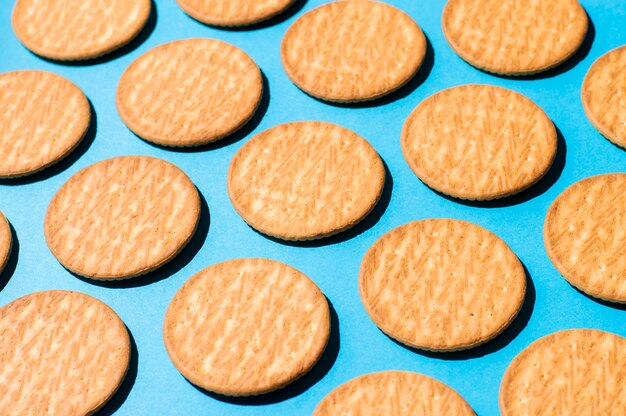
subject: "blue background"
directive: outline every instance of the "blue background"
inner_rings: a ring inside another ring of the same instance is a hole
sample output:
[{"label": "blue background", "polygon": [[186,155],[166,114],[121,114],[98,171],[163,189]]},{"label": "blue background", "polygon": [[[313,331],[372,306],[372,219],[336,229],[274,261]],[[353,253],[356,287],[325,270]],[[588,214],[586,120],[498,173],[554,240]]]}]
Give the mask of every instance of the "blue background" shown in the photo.
[{"label": "blue background", "polygon": [[[335,387],[360,374],[387,369],[406,369],[435,377],[457,390],[481,416],[498,415],[498,388],[504,372],[511,359],[536,338],[564,328],[591,327],[626,335],[626,309],[593,301],[570,286],[551,265],[542,242],[542,226],[548,206],[565,187],[586,176],[623,170],[626,153],[603,138],[586,119],[580,100],[580,87],[587,69],[598,56],[626,42],[626,7],[620,0],[583,0],[592,24],[586,43],[573,59],[547,74],[521,79],[509,79],[486,74],[466,64],[448,47],[441,30],[440,17],[445,1],[389,1],[412,16],[428,36],[430,47],[425,65],[412,83],[387,99],[366,105],[340,106],[320,102],[299,91],[287,77],[280,63],[279,46],[284,32],[295,19],[324,0],[299,1],[289,12],[266,25],[246,30],[221,30],[203,25],[186,16],[173,0],[157,0],[150,22],[138,39],[117,53],[90,63],[67,65],[42,60],[21,46],[10,27],[11,1],[0,2],[0,70],[41,69],[63,75],[83,89],[95,110],[94,126],[80,148],[59,165],[30,178],[0,182],[0,207],[14,227],[17,239],[7,270],[0,277],[0,306],[35,290],[70,289],[90,294],[109,304],[127,324],[136,345],[130,373],[121,390],[101,414],[310,415],[317,403]],[[162,321],[169,301],[187,278],[207,266],[230,258],[260,256],[283,261],[303,271],[325,292],[336,313],[331,343],[322,360],[309,375],[282,391],[262,398],[241,400],[218,398],[197,390],[181,376],[169,360],[161,338]],[[365,313],[357,291],[357,278],[360,262],[367,248],[385,232],[408,221],[430,217],[448,217],[468,220],[488,228],[505,240],[526,266],[532,283],[523,311],[511,327],[494,341],[466,353],[440,354],[422,353],[400,346],[380,332]],[[201,228],[189,247],[170,265],[146,277],[116,285],[104,285],[78,279],[63,268],[47,249],[43,233],[43,221],[48,202],[59,187],[76,171],[105,158],[130,154],[153,155],[177,164],[191,177],[206,201]],[[229,161],[242,144],[255,133],[284,122],[309,119],[333,122],[351,129],[370,141],[387,163],[390,175],[384,198],[371,216],[351,231],[330,239],[308,244],[286,244],[266,238],[248,227],[234,210],[227,196],[226,174]],[[399,139],[404,120],[420,101],[441,89],[465,83],[486,83],[507,87],[527,95],[546,111],[561,133],[557,160],[546,178],[526,192],[502,201],[474,204],[448,199],[428,189],[412,172],[402,157]],[[259,114],[245,130],[216,145],[193,151],[174,151],[155,147],[134,136],[119,119],[115,105],[115,87],[125,67],[150,48],[173,39],[204,37],[226,40],[247,52],[262,69],[269,87]]]}]

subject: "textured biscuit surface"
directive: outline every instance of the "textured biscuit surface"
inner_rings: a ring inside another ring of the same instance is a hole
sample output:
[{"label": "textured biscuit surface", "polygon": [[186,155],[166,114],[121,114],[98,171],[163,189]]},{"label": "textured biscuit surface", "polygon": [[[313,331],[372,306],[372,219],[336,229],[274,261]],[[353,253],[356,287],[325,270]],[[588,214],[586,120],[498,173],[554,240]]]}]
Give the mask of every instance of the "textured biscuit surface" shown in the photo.
[{"label": "textured biscuit surface", "polygon": [[592,123],[605,137],[621,147],[626,147],[626,70],[626,46],[622,46],[609,52],[598,59],[590,68],[584,80],[582,88],[582,99],[585,112]]},{"label": "textured biscuit surface", "polygon": [[626,258],[623,253],[626,242],[626,174],[616,173],[586,178],[572,185],[560,194],[549,208],[544,225],[544,241],[548,255],[555,266],[568,282],[584,292],[595,297],[615,302],[626,303]]},{"label": "textured biscuit surface", "polygon": [[48,291],[34,293],[15,300],[0,309],[0,403],[3,415],[90,415],[103,406],[114,394],[122,382],[128,369],[130,357],[130,339],[124,324],[112,309],[97,299],[81,293],[65,291]]},{"label": "textured biscuit surface", "polygon": [[178,4],[187,14],[200,21],[207,24],[221,26],[243,26],[258,23],[268,19],[284,11],[296,1],[294,0],[230,0],[226,1],[220,0],[177,0]]},{"label": "textured biscuit surface", "polygon": [[504,330],[517,315],[523,303],[526,290],[526,280],[524,268],[506,243],[488,230],[468,222],[448,219],[429,219],[405,224],[383,235],[367,252],[362,263],[359,278],[359,290],[366,310],[376,325],[389,336],[409,346],[434,351],[454,351],[473,347],[492,339]]},{"label": "textured biscuit surface", "polygon": [[327,416],[348,415],[371,416],[385,415],[402,416],[473,416],[474,412],[463,398],[455,391],[446,385],[432,378],[415,373],[402,371],[386,371],[361,376],[351,380],[335,389],[322,400],[314,411],[313,416]]},{"label": "textured biscuit surface", "polygon": [[268,235],[288,240],[307,240],[329,236],[353,226],[371,211],[381,196],[385,179],[385,169],[380,157],[368,142],[353,132],[335,124],[311,121],[282,124],[258,134],[243,146],[231,161],[228,176],[228,188],[231,201],[238,212],[249,225]]},{"label": "textured biscuit surface", "polygon": [[502,416],[541,415],[617,416],[626,414],[626,339],[617,335],[597,330],[587,329],[576,329],[557,332],[535,341],[513,360],[506,372],[500,388],[500,408]]},{"label": "textured biscuit surface", "polygon": [[67,269],[84,276],[97,279],[120,279],[132,277],[154,270],[176,256],[193,236],[200,217],[200,199],[194,184],[179,168],[165,161],[151,157],[135,156],[124,156],[101,161],[78,172],[67,181],[54,196],[48,208],[44,224],[46,241],[53,254]]},{"label": "textured biscuit surface", "polygon": [[8,221],[4,215],[0,210],[0,274],[1,274],[7,262],[11,252],[12,246],[12,236],[10,227]]},{"label": "textured biscuit surface", "polygon": [[317,362],[324,350],[330,334],[330,319],[328,303],[319,288],[301,272],[285,264],[265,259],[237,259],[210,266],[189,279],[177,293],[168,308],[165,318],[163,332],[166,348],[175,366],[191,382],[205,389],[227,395],[238,396],[262,394],[281,388],[303,375]]},{"label": "textured biscuit surface", "polygon": [[385,3],[364,0],[360,1],[342,1],[326,4],[303,15],[287,31],[281,44],[281,56],[286,73],[298,87],[310,95],[329,101],[351,102],[375,99],[400,88],[416,74],[423,62],[426,51],[426,39],[418,25],[405,13]]},{"label": "textured biscuit surface", "polygon": [[90,122],[90,107],[87,99],[80,89],[65,78],[48,72],[30,70],[11,72],[0,74],[0,149],[0,177],[18,177],[36,172],[60,160],[72,151],[84,137]]},{"label": "textured biscuit surface", "polygon": [[507,89],[485,85],[465,85],[444,90],[429,97],[420,103],[406,120],[402,133],[401,143],[404,157],[415,174],[429,187],[454,197],[473,200],[488,200],[507,196],[522,191],[541,179],[552,165],[557,151],[557,136],[555,127],[543,110],[525,96]]},{"label": "textured biscuit surface", "polygon": [[110,52],[123,46],[129,42],[139,33],[146,23],[150,14],[151,0],[17,0],[12,17],[13,30],[20,41],[34,53],[48,58],[60,60],[83,60],[97,57]]},{"label": "textured biscuit surface", "polygon": [[442,23],[444,35],[452,48],[464,60],[476,67],[494,73],[510,75],[526,75],[541,72],[557,66],[573,55],[582,45],[588,29],[588,19],[585,11],[577,0],[448,0],[443,13]]},{"label": "textured biscuit surface", "polygon": [[119,114],[124,122],[135,134],[149,141],[168,146],[197,146],[218,140],[236,131],[252,118],[261,100],[263,89],[261,72],[255,63],[245,52],[234,46],[218,40],[206,39],[186,39],[171,42],[155,47],[137,59],[126,69],[119,82],[116,101]]}]

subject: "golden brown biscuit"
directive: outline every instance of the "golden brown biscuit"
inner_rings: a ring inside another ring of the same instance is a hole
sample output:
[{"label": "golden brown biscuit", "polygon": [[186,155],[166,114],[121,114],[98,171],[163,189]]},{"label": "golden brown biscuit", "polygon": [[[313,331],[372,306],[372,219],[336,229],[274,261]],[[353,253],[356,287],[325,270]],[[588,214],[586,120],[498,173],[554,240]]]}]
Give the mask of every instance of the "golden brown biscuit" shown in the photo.
[{"label": "golden brown biscuit", "polygon": [[151,0],[17,0],[12,16],[12,26],[17,37],[28,49],[40,56],[57,60],[82,60],[95,58],[113,51],[125,45],[138,35],[147,22],[151,9]]},{"label": "golden brown biscuit", "polygon": [[0,274],[1,274],[9,259],[12,247],[12,235],[10,226],[6,218],[0,210]]},{"label": "golden brown biscuit", "polygon": [[67,79],[49,72],[29,70],[10,72],[0,74],[0,148],[0,178],[9,178],[22,176],[34,173],[62,159],[78,146],[88,129],[90,121],[90,108],[88,100],[80,89]]},{"label": "golden brown biscuit", "polygon": [[537,415],[617,416],[626,414],[626,339],[611,333],[589,329],[575,329],[556,332],[535,341],[514,359],[505,373],[500,389],[499,403],[502,416]]},{"label": "golden brown biscuit", "polygon": [[177,0],[178,5],[189,15],[195,19],[210,25],[221,26],[242,26],[256,24],[271,18],[283,12],[293,4],[296,0],[189,0]]},{"label": "golden brown biscuit", "polygon": [[308,240],[330,236],[353,226],[369,214],[381,197],[385,179],[385,168],[379,156],[369,143],[352,131],[331,123],[307,121],[279,125],[256,135],[239,150],[231,162],[228,174],[228,189],[230,198],[236,210],[249,225],[265,234],[287,240]]},{"label": "golden brown biscuit", "polygon": [[127,373],[130,357],[130,342],[128,333],[124,324],[113,310],[101,301],[82,293],[66,291],[47,291],[29,294],[0,308],[0,390],[0,408],[5,415],[92,415],[114,395]]},{"label": "golden brown biscuit", "polygon": [[448,0],[444,10],[442,20],[443,32],[452,49],[463,59],[477,68],[495,73],[507,75],[528,75],[548,70],[567,60],[580,48],[586,36],[588,28],[588,19],[585,11],[577,0],[506,0]]},{"label": "golden brown biscuit", "polygon": [[220,394],[235,396],[257,395],[280,389],[308,372],[322,355],[330,335],[330,319],[328,303],[319,288],[301,272],[285,264],[265,259],[237,259],[210,266],[189,279],[177,293],[168,308],[164,322],[163,333],[166,349],[175,366],[191,383]]},{"label": "golden brown biscuit", "polygon": [[518,93],[504,88],[486,85],[463,85],[438,92],[421,102],[406,120],[402,133],[401,143],[404,156],[410,167],[425,184],[434,189],[457,198],[473,200],[490,200],[515,194],[533,185],[545,175],[553,163],[557,149],[557,135],[555,127],[544,111],[528,98]]},{"label": "golden brown biscuit", "polygon": [[526,278],[523,266],[505,242],[486,229],[465,221],[446,219],[429,219],[405,224],[383,235],[367,252],[362,262],[359,278],[359,287],[361,298],[367,312],[376,325],[389,336],[411,347],[442,352],[472,348],[490,340],[505,330],[521,310],[526,290]]},{"label": "golden brown biscuit", "polygon": [[471,416],[476,415],[467,403],[456,391],[444,384],[432,378],[415,373],[403,371],[385,371],[363,375],[351,380],[335,389],[320,402],[314,412],[312,416],[335,416],[342,415],[375,416],[383,415],[404,416]]},{"label": "golden brown biscuit", "polygon": [[626,70],[626,46],[622,46],[607,53],[594,62],[585,77],[582,87],[582,100],[585,113],[593,125],[609,140],[622,147],[626,147]]},{"label": "golden brown biscuit", "polygon": [[626,303],[626,258],[623,254],[626,241],[626,173],[615,173],[586,178],[570,186],[558,196],[549,209],[545,220],[543,234],[547,252],[554,265],[567,281],[589,295],[609,301]]},{"label": "golden brown biscuit", "polygon": [[404,85],[416,74],[423,62],[426,51],[426,39],[418,25],[404,12],[385,3],[365,0],[361,1],[341,1],[328,3],[303,15],[287,30],[281,45],[281,55],[283,66],[289,77],[298,87],[307,93],[323,100],[341,102],[355,102],[375,99],[395,91]]},{"label": "golden brown biscuit", "polygon": [[125,70],[118,84],[116,103],[119,114],[124,122],[134,133],[148,141],[167,146],[197,146],[216,141],[238,130],[252,118],[261,100],[263,89],[261,72],[255,63],[245,52],[234,46],[218,40],[208,39],[186,39],[171,42],[155,47],[137,59]]},{"label": "golden brown biscuit", "polygon": [[53,254],[70,271],[94,279],[113,280],[134,277],[156,269],[175,257],[192,238],[199,220],[200,212],[200,200],[197,190],[187,175],[174,165],[163,160],[144,156],[124,156],[101,161],[78,172],[67,181],[54,196],[47,210],[44,226],[46,241]]}]

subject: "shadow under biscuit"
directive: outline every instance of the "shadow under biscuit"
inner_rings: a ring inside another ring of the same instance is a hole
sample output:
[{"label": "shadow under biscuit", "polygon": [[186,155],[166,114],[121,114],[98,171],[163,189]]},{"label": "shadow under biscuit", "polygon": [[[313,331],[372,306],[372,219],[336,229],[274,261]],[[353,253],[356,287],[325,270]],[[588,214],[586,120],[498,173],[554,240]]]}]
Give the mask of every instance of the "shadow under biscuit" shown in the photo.
[{"label": "shadow under biscuit", "polygon": [[580,294],[593,301],[597,303],[606,307],[612,308],[617,310],[626,311],[626,303],[621,303],[613,302],[601,299],[588,294],[579,289],[568,282],[568,284]]},{"label": "shadow under biscuit", "polygon": [[20,246],[18,237],[16,232],[12,224],[8,222],[11,234],[11,250],[8,258],[6,263],[4,267],[0,273],[0,292],[6,286],[13,275],[17,266],[19,255]]}]

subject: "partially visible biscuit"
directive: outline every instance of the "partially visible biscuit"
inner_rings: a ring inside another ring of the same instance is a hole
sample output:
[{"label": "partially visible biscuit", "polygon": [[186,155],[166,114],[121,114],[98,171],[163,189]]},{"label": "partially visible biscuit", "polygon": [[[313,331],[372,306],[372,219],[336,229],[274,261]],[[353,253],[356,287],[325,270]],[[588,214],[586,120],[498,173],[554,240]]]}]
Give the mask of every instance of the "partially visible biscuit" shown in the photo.
[{"label": "partially visible biscuit", "polygon": [[577,0],[532,0],[448,0],[443,13],[442,22],[443,32],[452,49],[463,59],[475,67],[494,73],[506,75],[528,75],[545,71],[561,64],[573,55],[581,46],[586,36],[588,28],[588,19],[585,11]]},{"label": "partially visible biscuit", "polygon": [[0,210],[0,275],[7,264],[12,248],[12,235],[10,226],[4,214]]},{"label": "partially visible biscuit", "polygon": [[95,58],[113,51],[125,45],[138,35],[148,20],[151,10],[151,0],[17,0],[12,15],[13,30],[20,41],[30,50],[36,54],[50,59],[75,61]]},{"label": "partially visible biscuit", "polygon": [[568,282],[589,295],[612,302],[626,303],[626,258],[623,251],[626,246],[626,173],[615,173],[590,177],[577,182],[563,191],[550,206],[546,216],[543,232],[545,246],[550,259],[557,269]]},{"label": "partially visible biscuit", "polygon": [[116,392],[126,375],[130,359],[130,339],[125,325],[114,311],[101,301],[82,293],[66,291],[46,291],[29,294],[0,308],[0,400],[3,415],[92,415],[104,405]]},{"label": "partially visible biscuit", "polygon": [[587,116],[596,129],[609,140],[622,147],[626,147],[626,70],[626,44],[607,53],[594,62],[585,77],[582,87],[582,100],[584,109]]},{"label": "partially visible biscuit", "polygon": [[221,0],[177,0],[178,5],[189,15],[197,20],[210,25],[221,26],[242,26],[251,25],[265,21],[283,12],[291,6],[297,0],[229,0],[225,1]]},{"label": "partially visible biscuit", "polygon": [[61,160],[76,148],[87,132],[90,122],[90,105],[84,93],[70,81],[58,75],[43,71],[27,70],[0,74],[0,149],[0,178],[12,178],[35,173]]},{"label": "partially visible biscuit", "polygon": [[282,124],[260,133],[248,141],[232,159],[228,174],[228,193],[235,209],[250,226],[265,234],[287,240],[309,240],[330,236],[352,227],[370,213],[380,198],[383,190],[386,172],[382,160],[370,144],[356,133],[335,124],[313,121]]},{"label": "partially visible biscuit", "polygon": [[163,326],[163,336],[167,351],[175,366],[190,382],[207,390],[230,396],[243,396],[263,394],[282,388],[308,372],[322,355],[330,335],[330,319],[328,303],[319,288],[301,272],[283,263],[265,259],[237,259],[210,266],[190,278],[175,295],[167,310]]},{"label": "partially visible biscuit", "polygon": [[173,41],[153,48],[134,61],[124,72],[118,84],[116,102],[119,115],[127,126],[141,138],[164,146],[197,146],[210,143],[230,135],[244,125],[252,118],[260,103],[263,91],[262,75],[257,65],[244,51],[230,44],[218,40],[197,38]]},{"label": "partially visible biscuit", "polygon": [[475,347],[494,338],[510,325],[522,307],[526,291],[526,276],[522,264],[505,242],[486,229],[465,221],[446,219],[428,219],[405,224],[385,234],[367,251],[362,262],[359,277],[359,291],[366,311],[377,326],[389,336],[408,346],[433,351],[455,351]]},{"label": "partially visible biscuit", "polygon": [[519,354],[510,364],[501,383],[499,401],[502,416],[578,415],[582,416],[603,415],[617,416],[626,414],[626,338],[611,333],[589,329],[574,329],[556,332],[534,342]]},{"label": "partially visible biscuit", "polygon": [[426,39],[421,29],[410,16],[393,6],[377,1],[364,0],[360,1],[336,1],[321,6],[301,16],[286,32],[281,45],[281,55],[283,66],[289,77],[298,87],[307,93],[323,100],[341,102],[355,102],[376,99],[392,92],[403,86],[419,71],[426,53]]},{"label": "partially visible biscuit", "polygon": [[557,134],[553,123],[541,108],[528,98],[514,91],[496,86],[471,84],[446,89],[427,98],[419,104],[406,120],[402,131],[401,144],[405,159],[416,175],[428,186],[438,191],[457,198],[472,200],[488,200],[505,197],[520,192],[536,183],[547,173],[555,158],[557,150]]},{"label": "partially visible biscuit", "polygon": [[313,416],[333,416],[344,415],[377,416],[382,415],[405,416],[474,416],[475,414],[467,403],[458,393],[448,386],[432,378],[420,374],[403,371],[386,371],[368,374],[353,379],[335,389],[320,402],[314,411]]},{"label": "partially visible biscuit", "polygon": [[192,238],[200,218],[200,198],[197,190],[187,175],[174,165],[161,159],[144,156],[124,156],[105,160],[83,169],[70,178],[57,192],[51,201],[46,214],[44,225],[46,241],[51,251],[63,266],[73,272],[89,278],[107,280],[125,279],[143,274],[162,266],[178,254]]}]

